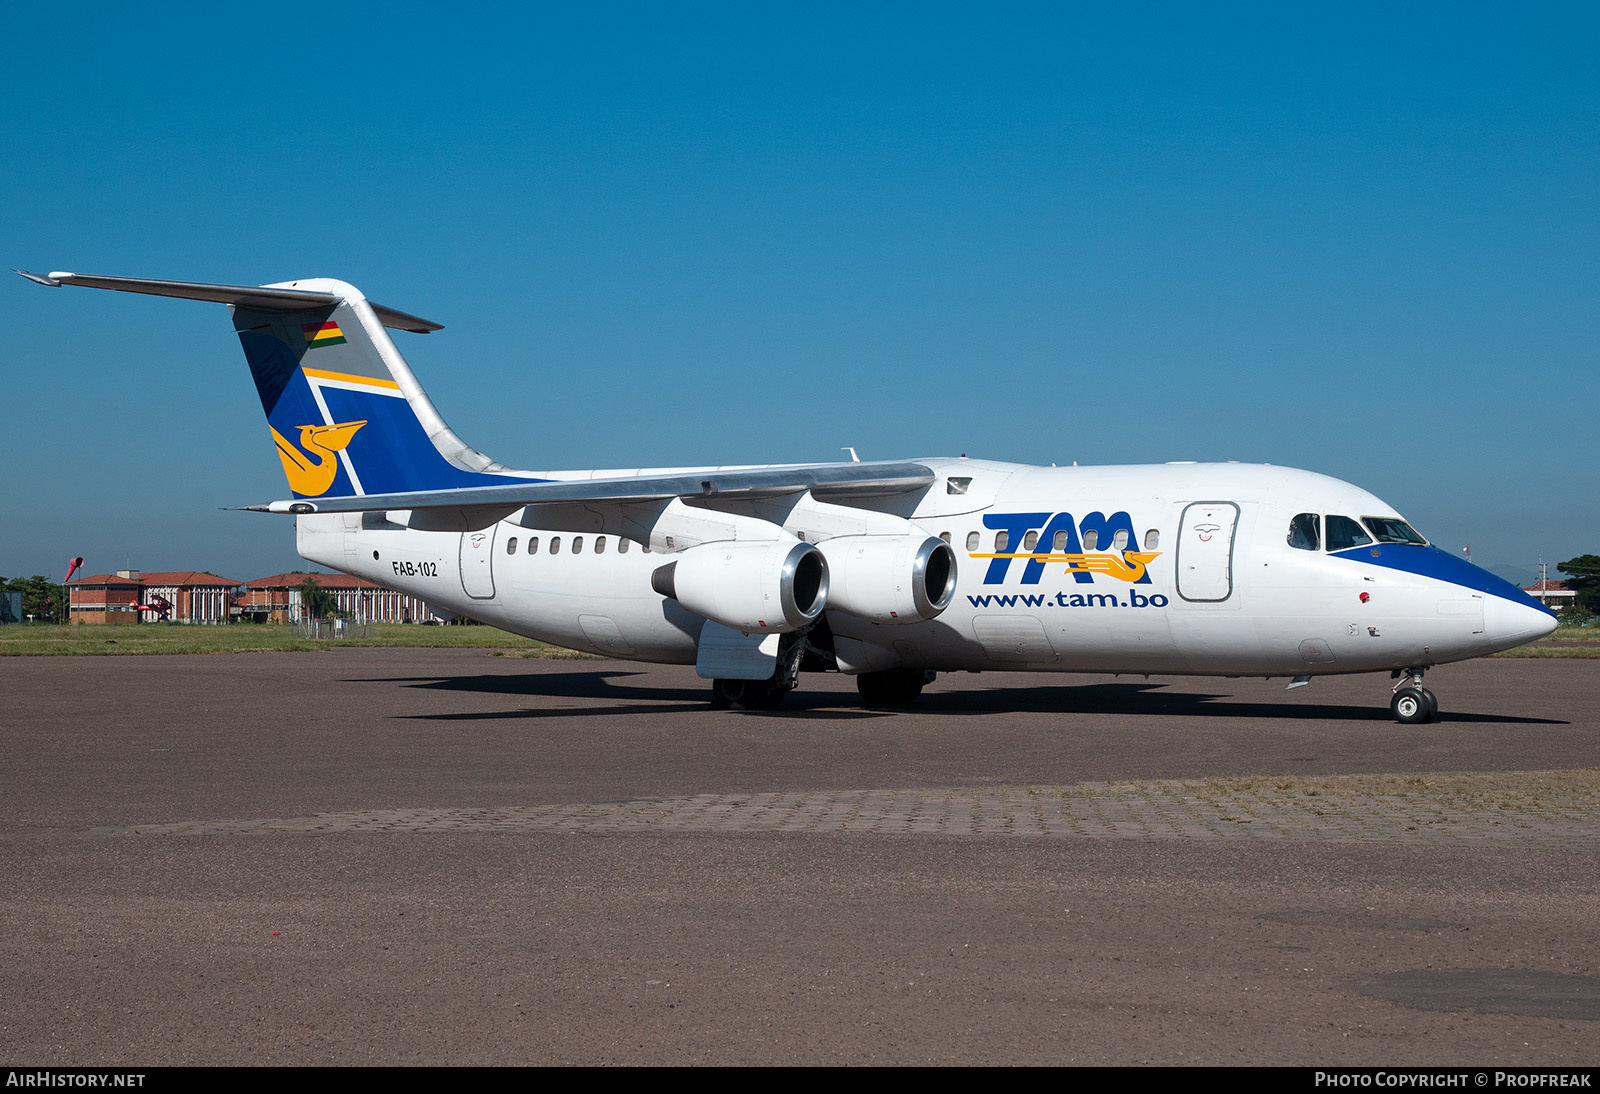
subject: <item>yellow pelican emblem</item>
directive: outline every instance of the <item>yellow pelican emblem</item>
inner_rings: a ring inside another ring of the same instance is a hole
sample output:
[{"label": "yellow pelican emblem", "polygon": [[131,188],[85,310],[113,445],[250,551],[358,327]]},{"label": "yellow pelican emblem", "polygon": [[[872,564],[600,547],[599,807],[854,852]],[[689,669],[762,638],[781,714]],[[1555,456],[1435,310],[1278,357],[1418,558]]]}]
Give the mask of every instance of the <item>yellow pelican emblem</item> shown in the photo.
[{"label": "yellow pelican emblem", "polygon": [[299,448],[295,446],[274,428],[270,426],[286,476],[292,491],[300,496],[313,497],[325,493],[332,485],[338,469],[337,454],[348,446],[356,432],[367,424],[367,420],[327,425],[300,425]]},{"label": "yellow pelican emblem", "polygon": [[1116,554],[1036,554],[1023,552],[1011,553],[971,553],[968,557],[987,559],[1003,558],[1033,561],[1044,563],[1066,563],[1066,572],[1086,572],[1100,574],[1131,583],[1139,581],[1145,574],[1147,564],[1160,556],[1161,552],[1126,551],[1120,556]]}]

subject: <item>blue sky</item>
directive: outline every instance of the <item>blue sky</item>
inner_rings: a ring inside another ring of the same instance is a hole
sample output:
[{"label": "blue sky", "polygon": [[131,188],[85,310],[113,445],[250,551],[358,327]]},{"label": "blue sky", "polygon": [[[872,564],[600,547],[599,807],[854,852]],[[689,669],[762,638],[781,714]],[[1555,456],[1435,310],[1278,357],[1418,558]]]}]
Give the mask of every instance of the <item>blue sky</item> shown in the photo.
[{"label": "blue sky", "polygon": [[[1128,5],[594,5],[493,10],[341,5],[317,12],[201,5],[22,7],[6,13],[8,92],[0,106],[5,266],[247,283],[326,275],[354,282],[377,301],[445,323],[443,333],[396,338],[453,428],[497,460],[537,469],[832,460],[849,444],[867,458],[961,454],[1044,464],[1234,459],[1300,466],[1354,481],[1388,500],[1439,544],[1512,576],[1600,547],[1594,419],[1600,250],[1600,10],[1591,5]],[[242,579],[300,566],[289,520],[217,511],[287,493],[235,338],[222,306],[39,287],[10,276],[0,289],[7,410],[0,574],[60,573],[76,553],[94,570],[204,568]]]}]

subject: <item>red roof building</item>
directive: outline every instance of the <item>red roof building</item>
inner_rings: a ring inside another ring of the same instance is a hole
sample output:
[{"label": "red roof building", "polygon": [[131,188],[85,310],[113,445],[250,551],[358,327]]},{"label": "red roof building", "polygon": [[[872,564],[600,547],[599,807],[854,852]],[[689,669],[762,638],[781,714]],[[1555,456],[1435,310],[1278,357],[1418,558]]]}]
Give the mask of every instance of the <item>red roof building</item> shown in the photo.
[{"label": "red roof building", "polygon": [[241,583],[235,580],[197,571],[147,572],[136,570],[120,570],[113,574],[92,575],[76,579],[69,584],[69,617],[74,623],[123,624],[168,620],[190,623],[225,623],[230,621],[234,600]]},{"label": "red roof building", "polygon": [[1522,590],[1552,610],[1557,610],[1574,602],[1575,591],[1567,587],[1566,581],[1540,580]]},{"label": "red roof building", "polygon": [[140,621],[139,614],[134,606],[142,602],[143,585],[137,578],[137,571],[122,571],[120,575],[102,574],[78,578],[69,584],[69,620],[74,623],[109,624],[133,624]]},{"label": "red roof building", "polygon": [[428,604],[415,596],[399,592],[360,578],[340,573],[311,573],[291,572],[258,579],[246,583],[238,605],[243,617],[256,622],[292,623],[302,621],[306,616],[301,596],[301,587],[309,577],[334,597],[338,613],[356,621],[401,622],[422,622],[436,616]]}]

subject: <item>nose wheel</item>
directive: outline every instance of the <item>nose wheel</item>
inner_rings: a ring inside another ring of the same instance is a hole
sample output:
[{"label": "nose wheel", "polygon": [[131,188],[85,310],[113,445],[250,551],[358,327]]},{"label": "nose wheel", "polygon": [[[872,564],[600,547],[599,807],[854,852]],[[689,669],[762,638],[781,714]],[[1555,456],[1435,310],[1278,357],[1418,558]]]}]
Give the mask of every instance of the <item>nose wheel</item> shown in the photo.
[{"label": "nose wheel", "polygon": [[1391,711],[1396,720],[1403,724],[1422,724],[1434,721],[1438,712],[1438,702],[1436,696],[1422,684],[1423,668],[1414,668],[1394,673],[1400,679],[1395,688],[1391,703]]}]

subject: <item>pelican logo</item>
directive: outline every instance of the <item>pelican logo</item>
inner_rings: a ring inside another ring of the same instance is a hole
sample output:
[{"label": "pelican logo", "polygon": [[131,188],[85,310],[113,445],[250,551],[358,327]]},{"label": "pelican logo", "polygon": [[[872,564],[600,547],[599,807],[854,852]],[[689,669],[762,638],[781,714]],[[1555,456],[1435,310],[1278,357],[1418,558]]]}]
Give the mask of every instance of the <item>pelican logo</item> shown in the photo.
[{"label": "pelican logo", "polygon": [[1133,521],[1126,510],[1109,515],[1097,510],[1078,520],[1069,512],[993,513],[983,516],[984,526],[997,530],[993,552],[969,551],[969,558],[990,560],[983,584],[1003,584],[1013,561],[1024,561],[1021,585],[1039,584],[1049,564],[1064,564],[1064,571],[1078,584],[1092,583],[1097,575],[1133,584],[1151,584],[1147,568],[1162,552],[1130,549],[1137,541]]},{"label": "pelican logo", "polygon": [[300,425],[299,446],[294,445],[275,429],[270,426],[287,479],[293,492],[304,497],[321,496],[332,486],[338,467],[337,454],[349,445],[355,433],[368,423],[363,421],[322,425]]},{"label": "pelican logo", "polygon": [[1081,553],[1065,554],[1024,552],[1010,553],[969,553],[969,557],[977,559],[1004,560],[1019,559],[1038,564],[1065,563],[1067,573],[1090,575],[1097,574],[1136,584],[1145,578],[1147,564],[1160,556],[1160,552],[1126,551],[1120,554],[1095,554]]}]

